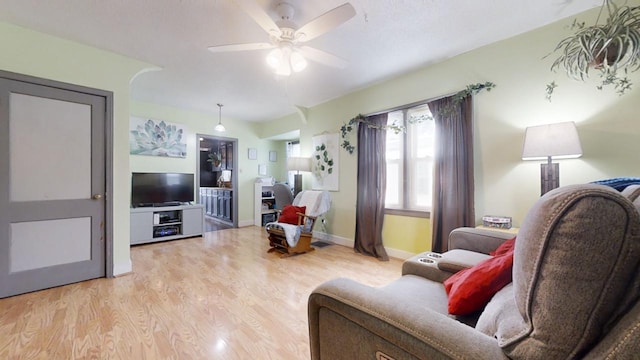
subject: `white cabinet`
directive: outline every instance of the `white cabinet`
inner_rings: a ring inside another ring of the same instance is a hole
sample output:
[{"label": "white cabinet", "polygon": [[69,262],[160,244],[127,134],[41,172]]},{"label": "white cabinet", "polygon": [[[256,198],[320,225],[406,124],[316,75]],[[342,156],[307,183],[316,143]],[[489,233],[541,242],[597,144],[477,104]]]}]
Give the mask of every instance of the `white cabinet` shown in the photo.
[{"label": "white cabinet", "polygon": [[198,204],[196,205],[189,205],[158,207],[146,207],[132,208],[130,215],[130,244],[140,244],[159,241],[169,240],[202,235],[204,231],[204,207]]},{"label": "white cabinet", "polygon": [[276,221],[277,217],[277,213],[275,209],[275,198],[273,195],[273,189],[272,185],[266,185],[262,183],[256,183],[255,186],[254,213],[254,226],[264,226],[266,223]]}]

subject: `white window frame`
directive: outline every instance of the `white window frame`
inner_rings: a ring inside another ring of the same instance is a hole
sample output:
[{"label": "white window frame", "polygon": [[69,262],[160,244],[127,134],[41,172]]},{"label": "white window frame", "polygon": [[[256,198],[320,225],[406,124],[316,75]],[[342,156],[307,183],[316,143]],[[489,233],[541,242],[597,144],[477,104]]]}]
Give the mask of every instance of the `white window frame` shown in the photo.
[{"label": "white window frame", "polygon": [[[409,105],[390,111],[389,114],[396,113],[395,116],[390,116],[389,123],[392,123],[394,117],[397,117],[399,111],[402,115],[402,122],[396,125],[401,125],[405,127],[406,131],[399,134],[396,136],[402,136],[401,155],[399,159],[391,159],[387,155],[387,170],[390,164],[395,164],[399,166],[401,174],[399,175],[401,187],[399,203],[391,204],[386,203],[385,213],[398,215],[420,217],[429,217],[432,208],[432,204],[420,207],[416,203],[416,198],[411,196],[413,187],[416,186],[417,176],[413,171],[416,168],[411,159],[415,158],[415,147],[411,147],[411,143],[417,141],[416,126],[415,124],[410,123],[408,114],[410,110],[422,107],[427,107],[426,103],[421,103]],[[419,161],[427,161],[427,166],[431,166],[431,181],[425,185],[431,187],[428,196],[433,200],[433,166],[434,162],[433,149],[417,160]],[[391,128],[387,132],[394,132]],[[436,134],[431,134],[432,138]],[[409,153],[413,150],[414,154]],[[435,133],[435,127],[432,131]],[[386,149],[388,155],[389,149]],[[389,186],[388,180],[386,185]]]}]

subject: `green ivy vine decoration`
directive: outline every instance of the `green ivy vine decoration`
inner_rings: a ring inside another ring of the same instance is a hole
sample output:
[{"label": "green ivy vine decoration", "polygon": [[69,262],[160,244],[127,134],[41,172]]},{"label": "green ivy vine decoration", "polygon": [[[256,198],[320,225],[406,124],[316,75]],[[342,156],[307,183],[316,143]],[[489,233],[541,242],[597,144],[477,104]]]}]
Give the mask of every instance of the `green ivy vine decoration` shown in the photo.
[{"label": "green ivy vine decoration", "polygon": [[[394,131],[395,134],[406,131],[405,125],[396,124],[378,125],[368,122],[365,116],[361,114],[359,114],[340,127],[342,141],[341,145],[349,154],[353,154],[356,148],[351,143],[348,135],[362,123],[367,125],[370,128]],[[440,111],[440,114],[444,115],[452,113],[454,111],[454,107],[464,100],[466,97],[474,95],[484,90],[491,91],[496,85],[491,82],[486,82],[467,85],[466,88],[458,92],[452,96],[452,101],[451,106],[446,107]],[[434,119],[430,116],[423,115],[418,117],[413,117],[409,119],[409,124],[413,124]]]}]

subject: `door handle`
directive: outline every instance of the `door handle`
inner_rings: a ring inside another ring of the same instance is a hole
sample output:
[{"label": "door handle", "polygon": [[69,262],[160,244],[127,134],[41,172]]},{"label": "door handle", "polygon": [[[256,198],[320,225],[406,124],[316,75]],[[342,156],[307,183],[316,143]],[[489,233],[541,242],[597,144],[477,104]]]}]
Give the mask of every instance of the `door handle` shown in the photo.
[{"label": "door handle", "polygon": [[96,194],[91,197],[95,200],[98,200],[102,198],[102,195],[100,194]]}]

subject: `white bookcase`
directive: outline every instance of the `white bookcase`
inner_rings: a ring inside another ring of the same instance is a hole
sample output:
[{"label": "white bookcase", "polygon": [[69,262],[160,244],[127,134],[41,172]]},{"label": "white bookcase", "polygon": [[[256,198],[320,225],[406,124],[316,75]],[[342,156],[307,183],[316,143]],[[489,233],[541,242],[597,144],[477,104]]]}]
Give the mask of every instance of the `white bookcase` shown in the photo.
[{"label": "white bookcase", "polygon": [[255,186],[254,213],[254,226],[263,226],[269,222],[276,221],[277,217],[277,213],[274,209],[275,205],[275,198],[273,195],[273,185],[266,185],[262,183],[256,183]]},{"label": "white bookcase", "polygon": [[144,207],[132,208],[130,211],[130,245],[177,239],[202,235],[204,231],[204,207],[200,204],[188,205],[157,207]]}]

